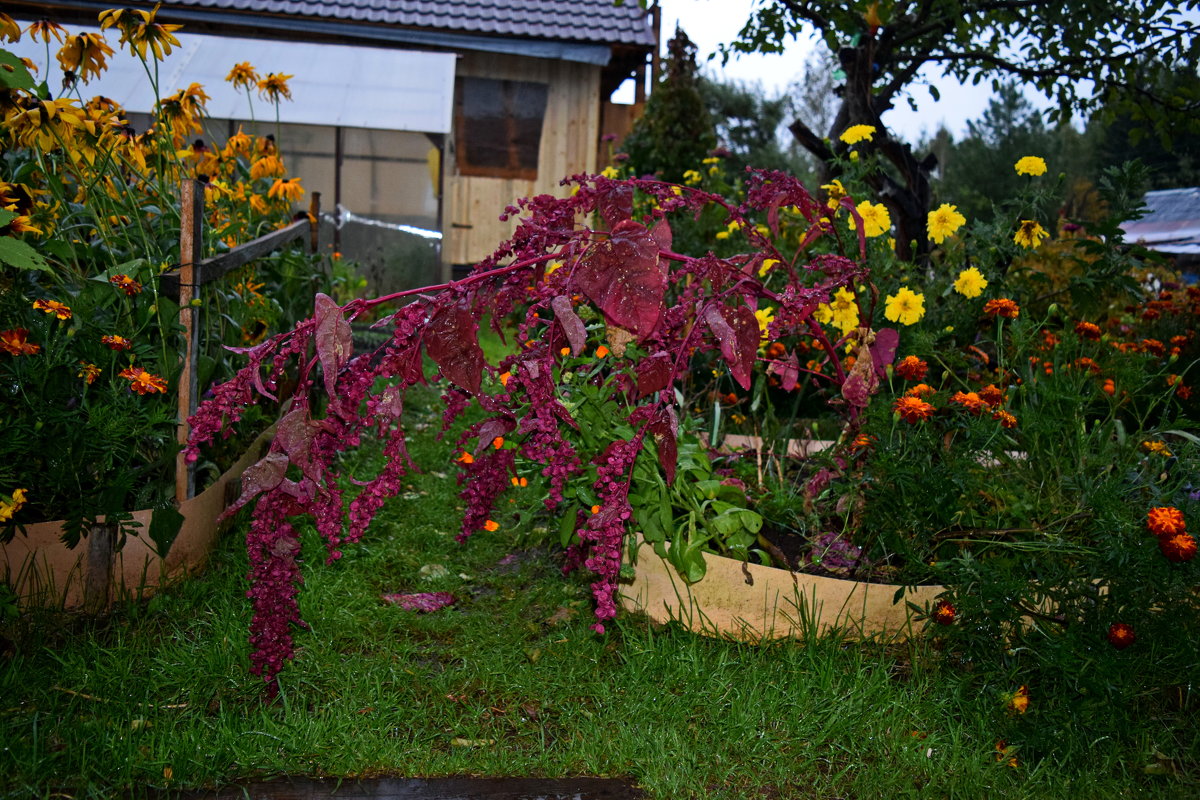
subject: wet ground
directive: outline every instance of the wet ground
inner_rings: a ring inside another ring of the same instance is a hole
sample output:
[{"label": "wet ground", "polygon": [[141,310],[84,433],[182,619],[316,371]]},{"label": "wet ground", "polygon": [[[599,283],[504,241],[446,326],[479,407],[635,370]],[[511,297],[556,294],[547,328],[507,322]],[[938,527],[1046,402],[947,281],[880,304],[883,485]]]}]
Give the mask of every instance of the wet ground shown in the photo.
[{"label": "wet ground", "polygon": [[627,780],[588,777],[559,779],[451,777],[422,779],[404,778],[386,778],[363,780],[310,779],[298,778],[228,787],[217,790],[195,790],[161,795],[163,799],[180,800],[316,800],[320,798],[337,798],[341,800],[631,800],[645,795]]}]

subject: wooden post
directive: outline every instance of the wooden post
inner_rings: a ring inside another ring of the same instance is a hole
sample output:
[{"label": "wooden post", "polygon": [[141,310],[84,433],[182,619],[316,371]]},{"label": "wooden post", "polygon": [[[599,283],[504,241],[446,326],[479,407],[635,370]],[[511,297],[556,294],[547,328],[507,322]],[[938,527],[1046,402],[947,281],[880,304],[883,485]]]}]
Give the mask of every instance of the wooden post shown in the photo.
[{"label": "wooden post", "polygon": [[87,548],[84,587],[84,609],[87,614],[96,615],[104,613],[108,610],[111,600],[112,571],[114,556],[115,524],[107,523],[97,523],[89,527],[86,543]]},{"label": "wooden post", "polygon": [[[198,392],[196,370],[198,342],[197,309],[191,305],[197,294],[196,266],[200,260],[202,249],[203,189],[197,181],[189,178],[181,185],[181,214],[179,292],[180,322],[184,329],[185,346],[178,386],[178,415],[177,440],[181,446],[186,444],[189,433],[187,419],[195,412]],[[181,450],[176,460],[176,501],[182,502],[193,497],[195,492],[194,467],[186,461]]]},{"label": "wooden post", "polygon": [[309,214],[310,224],[310,252],[316,254],[319,249],[320,200],[321,192],[314,191],[311,195]]}]

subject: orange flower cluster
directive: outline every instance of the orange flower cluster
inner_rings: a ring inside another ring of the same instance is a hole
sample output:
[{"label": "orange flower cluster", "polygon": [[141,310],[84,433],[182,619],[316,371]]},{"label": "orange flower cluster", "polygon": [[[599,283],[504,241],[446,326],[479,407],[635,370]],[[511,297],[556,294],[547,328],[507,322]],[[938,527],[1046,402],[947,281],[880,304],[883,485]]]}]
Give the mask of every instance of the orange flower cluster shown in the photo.
[{"label": "orange flower cluster", "polygon": [[984,306],[983,313],[989,316],[1013,319],[1018,318],[1020,310],[1018,304],[1012,300],[1007,298],[996,298],[987,301]]},{"label": "orange flower cluster", "polygon": [[964,411],[978,417],[989,405],[975,392],[967,392],[965,393],[960,391],[952,395],[949,402],[954,405],[958,405],[962,407]]},{"label": "orange flower cluster", "polygon": [[895,373],[905,380],[920,381],[924,379],[928,372],[928,363],[913,355],[909,355],[896,364],[894,369]]},{"label": "orange flower cluster", "polygon": [[1166,507],[1152,507],[1147,516],[1147,529],[1157,537],[1160,550],[1167,559],[1175,563],[1183,563],[1193,559],[1197,552],[1197,543],[1194,537],[1186,531],[1186,523],[1181,510],[1167,505]]},{"label": "orange flower cluster", "polygon": [[1102,332],[1099,326],[1091,322],[1081,321],[1074,328],[1075,332],[1080,338],[1097,341],[1101,338]]},{"label": "orange flower cluster", "polygon": [[933,406],[919,398],[906,396],[897,399],[893,407],[896,414],[907,423],[913,424],[930,418],[935,410]]}]

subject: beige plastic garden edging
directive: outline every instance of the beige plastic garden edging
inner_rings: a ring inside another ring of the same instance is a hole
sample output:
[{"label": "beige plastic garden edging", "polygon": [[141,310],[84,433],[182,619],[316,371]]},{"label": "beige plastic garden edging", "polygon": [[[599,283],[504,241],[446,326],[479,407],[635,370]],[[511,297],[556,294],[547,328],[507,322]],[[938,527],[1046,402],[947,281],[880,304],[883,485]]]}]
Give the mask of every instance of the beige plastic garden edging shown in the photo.
[{"label": "beige plastic garden edging", "polygon": [[203,492],[181,503],[179,509],[185,520],[165,559],[159,556],[148,533],[152,510],[133,511],[133,517],[140,524],[139,535],[128,536],[122,549],[113,554],[110,576],[89,575],[88,538],[84,539],[72,550],[60,541],[63,521],[42,522],[25,526],[26,536],[18,532],[9,543],[0,545],[3,562],[3,579],[12,587],[21,605],[73,609],[84,606],[88,583],[109,587],[109,599],[145,597],[172,581],[202,568],[215,544],[219,530],[217,519],[237,495],[238,480],[245,469],[259,459],[274,430],[274,425],[256,439],[236,463]]},{"label": "beige plastic garden edging", "polygon": [[910,587],[899,602],[894,602],[898,585],[868,583],[800,573],[750,563],[706,553],[706,576],[691,586],[639,536],[634,581],[621,585],[621,606],[628,611],[641,612],[657,623],[676,621],[691,631],[705,635],[746,641],[828,635],[835,634],[858,639],[874,637],[884,641],[903,641],[923,629],[923,621],[916,620],[907,602],[928,608],[945,589],[935,585]]}]

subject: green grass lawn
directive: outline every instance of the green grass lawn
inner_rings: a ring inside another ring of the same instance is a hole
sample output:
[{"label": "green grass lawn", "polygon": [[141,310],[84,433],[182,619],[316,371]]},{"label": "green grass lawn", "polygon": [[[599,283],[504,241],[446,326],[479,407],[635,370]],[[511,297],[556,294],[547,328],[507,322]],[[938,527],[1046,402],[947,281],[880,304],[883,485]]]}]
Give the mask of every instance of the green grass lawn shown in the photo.
[{"label": "green grass lawn", "polygon": [[[534,539],[481,533],[462,546],[454,541],[459,517],[447,442],[435,442],[436,418],[432,411],[413,420],[426,427],[413,441],[414,456],[429,467],[383,510],[364,541],[328,568],[314,533],[306,536],[302,612],[313,630],[297,633],[298,658],[281,676],[282,695],[274,705],[261,702],[260,682],[248,673],[246,561],[236,530],[227,537],[204,576],[183,583],[145,603],[123,606],[104,621],[29,615],[5,631],[13,643],[0,662],[0,797],[110,797],[115,789],[205,786],[282,775],[388,775],[630,776],[653,797],[875,798],[880,797],[1179,798],[1200,796],[1196,775],[1155,761],[1172,734],[1150,720],[1118,745],[1102,740],[1065,761],[1021,759],[1015,769],[995,760],[994,702],[961,686],[925,643],[889,648],[826,641],[755,646],[704,639],[626,615],[603,637],[591,633],[590,591],[584,576],[562,577],[557,555]],[[423,615],[383,603],[382,593],[447,590],[458,598],[454,607]]]}]

